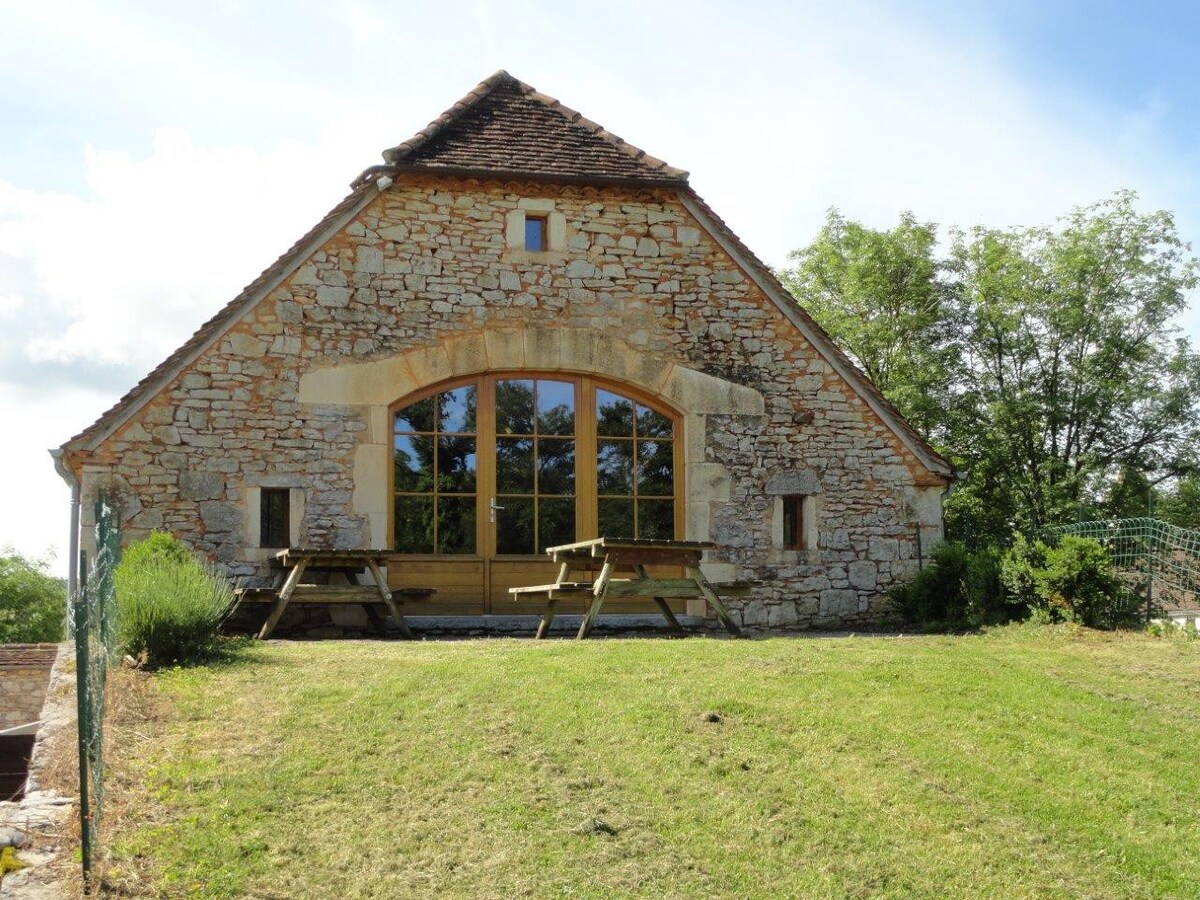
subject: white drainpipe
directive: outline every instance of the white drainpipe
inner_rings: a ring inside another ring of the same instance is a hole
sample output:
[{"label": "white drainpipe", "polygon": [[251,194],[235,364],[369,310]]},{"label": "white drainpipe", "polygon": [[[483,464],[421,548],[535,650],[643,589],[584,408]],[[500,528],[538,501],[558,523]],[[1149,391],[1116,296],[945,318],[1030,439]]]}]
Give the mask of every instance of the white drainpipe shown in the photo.
[{"label": "white drainpipe", "polygon": [[81,484],[66,465],[64,452],[60,447],[49,451],[55,462],[55,469],[71,489],[68,580],[68,604],[73,603],[78,586],[79,573],[78,571],[79,561]]}]

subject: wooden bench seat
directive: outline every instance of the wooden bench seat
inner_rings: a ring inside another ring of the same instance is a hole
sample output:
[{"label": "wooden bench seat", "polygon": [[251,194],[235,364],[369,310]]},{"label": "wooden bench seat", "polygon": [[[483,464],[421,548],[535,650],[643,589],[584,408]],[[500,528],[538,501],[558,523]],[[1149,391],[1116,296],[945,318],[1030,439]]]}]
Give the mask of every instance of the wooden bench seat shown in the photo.
[{"label": "wooden bench seat", "polygon": [[[660,597],[670,599],[696,597],[696,583],[690,579],[614,579],[608,580],[608,597]],[[532,586],[512,587],[507,590],[514,596],[536,595],[553,596],[566,596],[593,593],[594,586],[592,582],[565,582]],[[746,596],[758,582],[736,581],[711,585],[719,596]]]},{"label": "wooden bench seat", "polygon": [[[295,586],[290,603],[345,604],[384,603],[376,587],[372,585],[330,585],[300,584]],[[276,603],[280,591],[272,588],[243,588],[235,591],[235,595],[241,603],[252,604],[260,603],[267,604]],[[425,599],[438,592],[433,588],[412,587],[390,590],[395,599]]]}]

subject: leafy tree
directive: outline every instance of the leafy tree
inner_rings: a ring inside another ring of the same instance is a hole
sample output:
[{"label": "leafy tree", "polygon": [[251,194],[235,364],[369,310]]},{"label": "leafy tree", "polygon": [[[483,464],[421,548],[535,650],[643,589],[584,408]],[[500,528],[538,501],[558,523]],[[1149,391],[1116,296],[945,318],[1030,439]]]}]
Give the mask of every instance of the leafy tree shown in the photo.
[{"label": "leafy tree", "polygon": [[952,234],[947,259],[936,258],[936,228],[905,215],[891,232],[873,231],[832,212],[814,243],[792,255],[799,264],[782,275],[800,302],[855,359],[905,415],[967,475],[946,504],[948,530],[971,547],[1008,541],[1014,528],[1032,533],[1047,524],[1075,519],[1081,506],[1130,509],[1140,488],[1143,510],[1150,485],[1194,471],[1200,451],[1200,357],[1179,334],[1175,322],[1200,279],[1200,270],[1168,212],[1139,213],[1132,191],[1068,213],[1056,226],[1000,230],[982,227]]},{"label": "leafy tree", "polygon": [[1137,213],[1132,192],[1123,192],[1092,206],[1074,210],[1055,228],[1002,231],[981,228],[955,236],[951,265],[965,351],[957,383],[963,401],[953,408],[966,414],[954,429],[960,449],[980,471],[968,486],[986,503],[1012,506],[1015,526],[1030,529],[1071,518],[1079,502],[1093,500],[1118,471],[1168,473],[1188,467],[1200,433],[1200,358],[1178,334],[1173,320],[1186,308],[1186,293],[1197,285],[1197,261],[1190,257],[1168,212]]},{"label": "leafy tree", "polygon": [[1170,488],[1161,492],[1155,506],[1156,516],[1172,524],[1185,528],[1200,529],[1200,474],[1193,472],[1176,480]]},{"label": "leafy tree", "polygon": [[938,430],[954,352],[945,287],[938,279],[940,265],[935,256],[937,233],[933,223],[919,223],[910,212],[902,215],[898,224],[889,231],[874,230],[844,218],[837,210],[829,210],[824,226],[810,245],[789,255],[796,265],[780,273],[785,285],[883,392],[918,428],[931,435]]},{"label": "leafy tree", "polygon": [[0,643],[56,642],[62,639],[65,616],[66,585],[64,581],[48,574],[48,561],[23,557],[9,547],[0,556]]}]

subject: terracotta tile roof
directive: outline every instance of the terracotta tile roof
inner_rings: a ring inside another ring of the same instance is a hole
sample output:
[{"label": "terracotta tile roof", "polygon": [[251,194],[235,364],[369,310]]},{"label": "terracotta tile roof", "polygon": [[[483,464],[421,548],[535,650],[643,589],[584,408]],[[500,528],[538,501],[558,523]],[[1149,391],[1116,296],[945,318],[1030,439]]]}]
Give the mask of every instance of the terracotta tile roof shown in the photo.
[{"label": "terracotta tile roof", "polygon": [[382,153],[388,164],[397,169],[490,173],[578,180],[665,183],[685,183],[689,173],[656,159],[502,70],[483,82],[414,137]]},{"label": "terracotta tile roof", "polygon": [[58,645],[51,643],[37,643],[33,644],[16,644],[0,645],[0,667],[38,667],[51,668],[54,662],[58,651]]}]

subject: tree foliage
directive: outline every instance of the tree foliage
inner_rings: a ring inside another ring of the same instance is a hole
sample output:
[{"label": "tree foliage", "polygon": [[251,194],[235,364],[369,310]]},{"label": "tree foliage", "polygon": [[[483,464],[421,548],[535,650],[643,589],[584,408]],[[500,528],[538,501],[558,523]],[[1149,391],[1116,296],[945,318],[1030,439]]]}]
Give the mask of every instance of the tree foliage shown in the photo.
[{"label": "tree foliage", "polygon": [[938,409],[945,399],[953,353],[949,332],[950,319],[945,286],[938,278],[941,265],[935,257],[937,230],[933,223],[919,223],[911,213],[905,213],[891,231],[874,231],[844,217],[832,209],[814,243],[789,255],[796,265],[780,273],[784,283],[870,378],[888,399],[904,411],[913,423],[930,434],[941,424]]},{"label": "tree foliage", "polygon": [[873,231],[832,213],[813,244],[792,256],[800,262],[784,279],[802,304],[856,359],[907,417],[953,460],[967,478],[947,503],[947,525],[971,546],[1006,539],[1014,528],[1027,531],[1076,517],[1080,506],[1100,506],[1110,499],[1132,506],[1137,487],[1193,472],[1200,443],[1200,357],[1179,334],[1175,323],[1198,281],[1198,266],[1168,212],[1139,213],[1133,192],[1121,192],[1094,205],[1075,209],[1054,226],[1002,230],[980,227],[952,234],[945,259],[937,259],[933,224],[920,225],[909,215],[892,231]]},{"label": "tree foliage", "polygon": [[0,644],[16,643],[56,642],[62,639],[65,616],[66,587],[64,581],[49,574],[49,563],[45,560],[28,558],[18,554],[11,548],[5,548],[0,556]]}]

